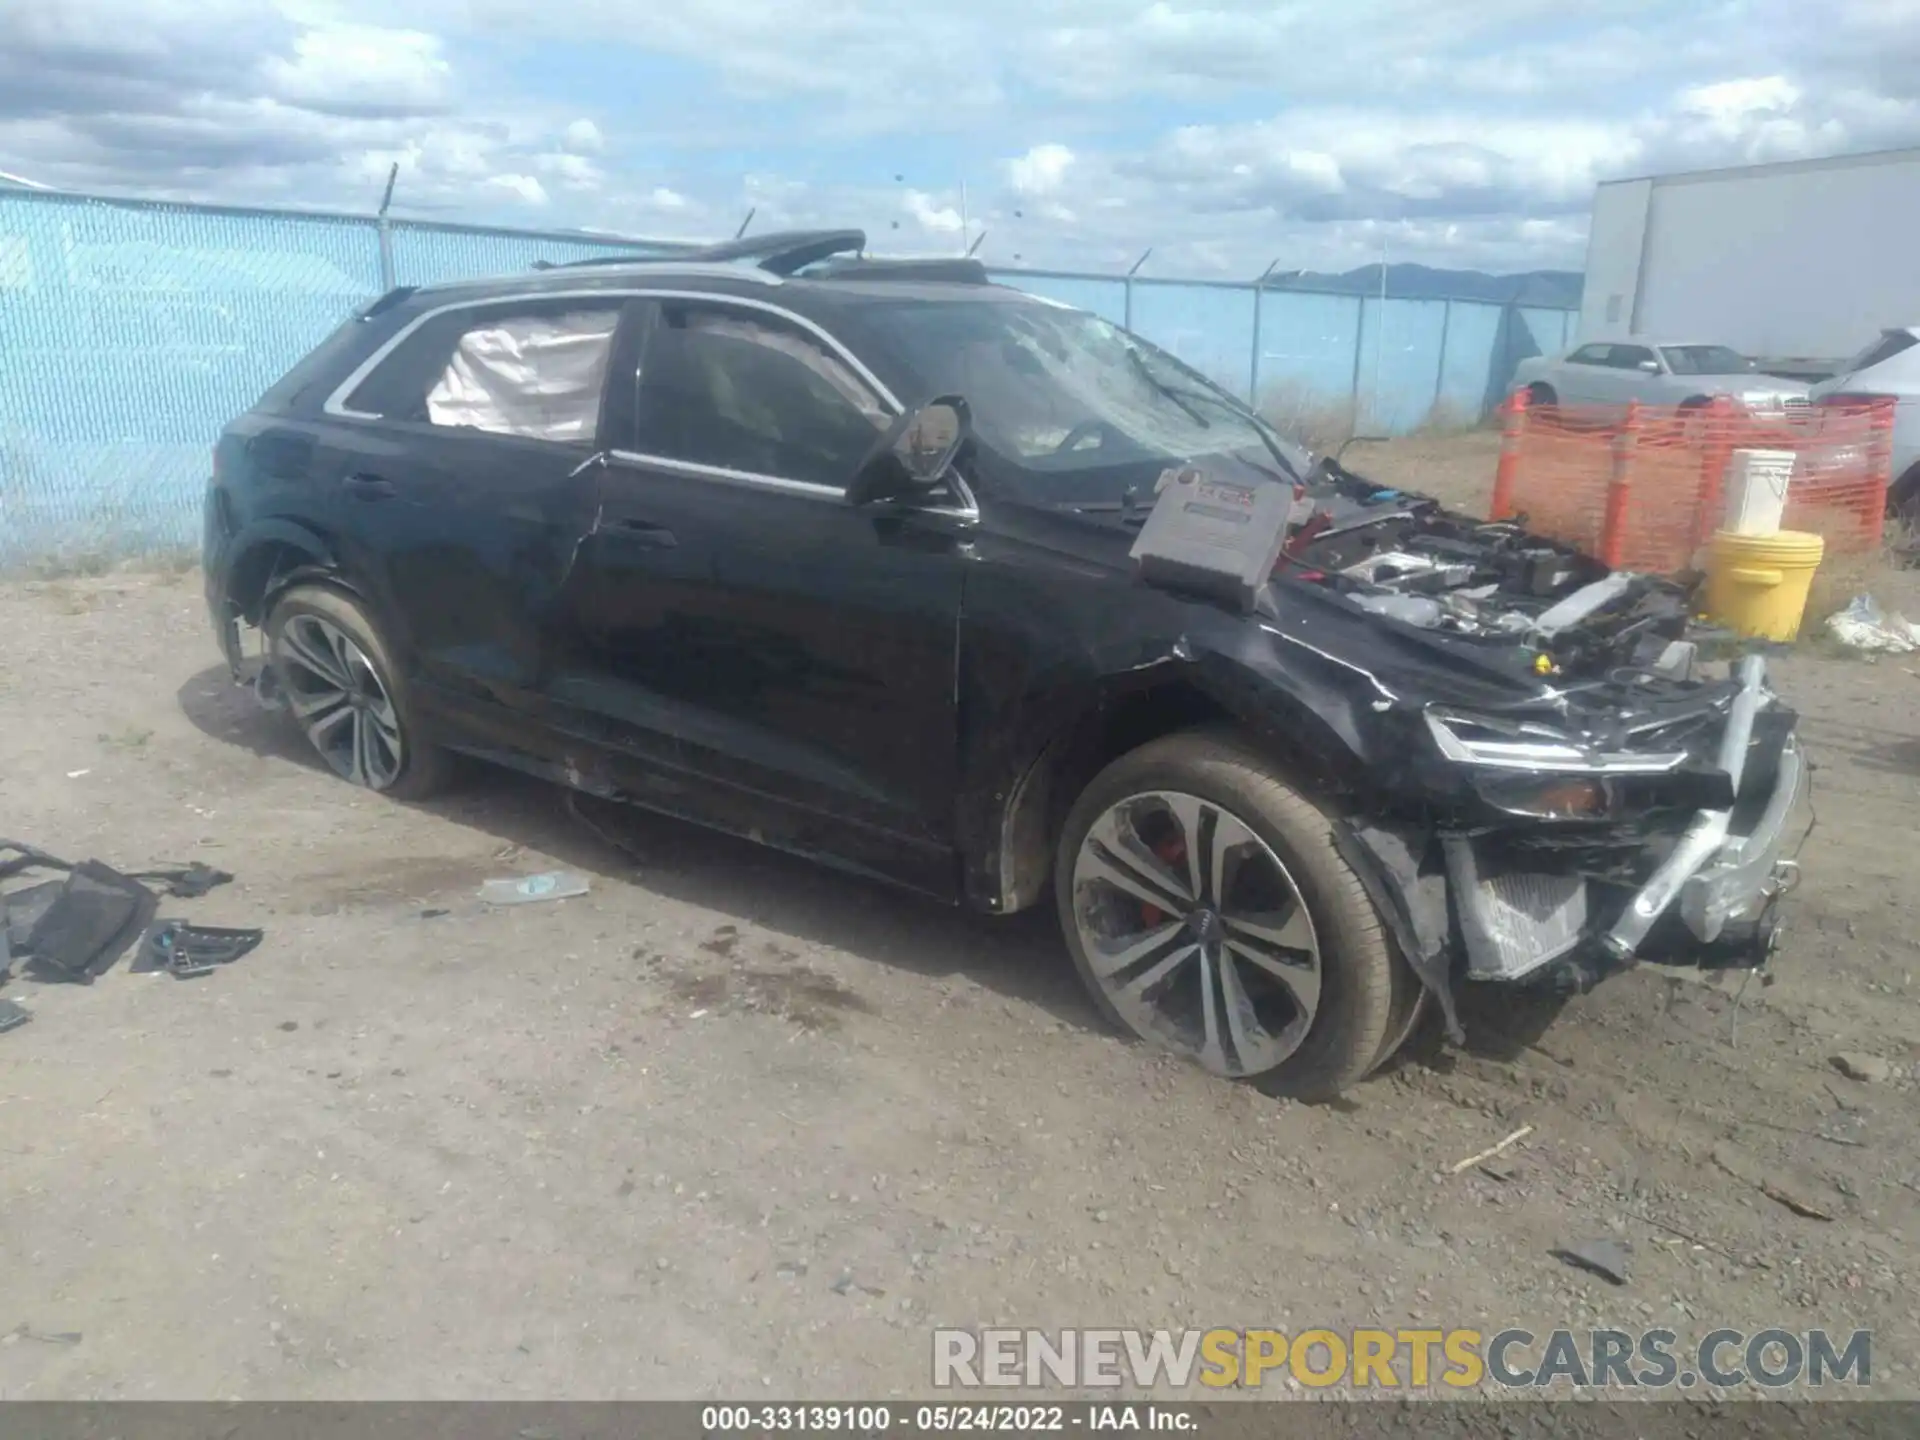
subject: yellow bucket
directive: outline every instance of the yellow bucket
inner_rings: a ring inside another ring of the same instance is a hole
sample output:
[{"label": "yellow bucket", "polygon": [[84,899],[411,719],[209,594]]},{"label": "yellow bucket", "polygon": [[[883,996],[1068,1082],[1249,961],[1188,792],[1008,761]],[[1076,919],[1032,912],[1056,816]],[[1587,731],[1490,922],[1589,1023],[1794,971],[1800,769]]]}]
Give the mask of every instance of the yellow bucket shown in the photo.
[{"label": "yellow bucket", "polygon": [[1710,618],[1744,636],[1790,642],[1797,637],[1814,575],[1822,559],[1825,544],[1821,536],[1808,532],[1782,531],[1769,535],[1746,535],[1723,530],[1712,535],[1707,563],[1706,607]]}]

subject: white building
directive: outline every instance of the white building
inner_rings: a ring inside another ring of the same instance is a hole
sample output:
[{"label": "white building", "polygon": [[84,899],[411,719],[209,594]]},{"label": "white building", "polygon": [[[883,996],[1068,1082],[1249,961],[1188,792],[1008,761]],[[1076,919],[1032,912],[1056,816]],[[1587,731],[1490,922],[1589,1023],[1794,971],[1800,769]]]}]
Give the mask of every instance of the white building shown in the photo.
[{"label": "white building", "polygon": [[1731,346],[1778,369],[1823,373],[1867,343],[1884,327],[1920,324],[1920,148],[1613,181],[1598,186],[1593,210],[1580,327],[1582,339],[1634,335]]}]

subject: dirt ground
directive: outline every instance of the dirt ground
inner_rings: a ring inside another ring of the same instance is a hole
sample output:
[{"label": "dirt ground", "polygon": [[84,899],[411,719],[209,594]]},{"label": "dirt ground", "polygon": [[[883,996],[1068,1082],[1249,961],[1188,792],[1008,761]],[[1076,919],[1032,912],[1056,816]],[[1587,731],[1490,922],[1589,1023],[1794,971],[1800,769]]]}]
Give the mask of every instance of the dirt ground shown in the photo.
[{"label": "dirt ground", "polygon": [[[1341,1105],[1309,1108],[1221,1082],[1101,1031],[1044,913],[1007,922],[965,917],[665,820],[617,813],[512,775],[477,773],[454,799],[413,809],[349,790],[223,676],[193,577],[133,574],[0,585],[0,831],[63,855],[130,867],[198,859],[235,872],[238,882],[162,912],[267,929],[265,945],[228,970],[188,983],[115,971],[90,988],[11,982],[35,1022],[0,1038],[0,1398],[549,1398],[926,1394],[932,1326],[1567,1326],[1873,1329],[1874,1394],[1919,1397],[1920,1141],[1913,838],[1920,815],[1920,659],[1863,662],[1805,650],[1777,664],[1818,758],[1817,815],[1774,984],[1735,989],[1638,970],[1572,1002],[1540,1039],[1500,998],[1471,1003],[1475,1047],[1452,1053],[1432,1037]],[[1468,486],[1491,466],[1484,436],[1348,454],[1382,479]],[[478,901],[482,880],[557,867],[589,875],[587,897],[501,910]],[[1552,1258],[1555,1247],[1606,1236],[1631,1244],[1630,1282],[1618,1288]],[[1534,1128],[1494,1172],[1450,1167],[1525,1124]],[[1834,1069],[1840,1051],[1888,1061],[1891,1079],[1863,1084]],[[1761,1191],[1762,1181],[1832,1219],[1799,1215]]]}]

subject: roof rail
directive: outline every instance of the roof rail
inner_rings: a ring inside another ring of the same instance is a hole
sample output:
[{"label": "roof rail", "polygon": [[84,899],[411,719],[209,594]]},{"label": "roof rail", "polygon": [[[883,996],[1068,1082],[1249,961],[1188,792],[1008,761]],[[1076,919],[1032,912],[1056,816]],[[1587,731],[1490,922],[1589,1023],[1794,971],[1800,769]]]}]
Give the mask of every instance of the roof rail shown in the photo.
[{"label": "roof rail", "polygon": [[834,256],[862,251],[867,240],[863,230],[778,231],[705,246],[696,246],[668,255],[601,256],[570,262],[536,262],[536,269],[550,269],[608,265],[698,263],[749,261],[773,275],[787,277],[806,266]]},{"label": "roof rail", "polygon": [[990,276],[984,264],[977,259],[942,257],[885,259],[864,259],[856,256],[832,257],[806,274],[805,278],[847,278],[980,284],[990,284]]},{"label": "roof rail", "polygon": [[680,258],[699,262],[753,261],[761,268],[779,276],[790,276],[804,267],[832,257],[857,253],[865,248],[866,234],[858,229],[773,232],[757,236],[744,237],[693,250]]}]

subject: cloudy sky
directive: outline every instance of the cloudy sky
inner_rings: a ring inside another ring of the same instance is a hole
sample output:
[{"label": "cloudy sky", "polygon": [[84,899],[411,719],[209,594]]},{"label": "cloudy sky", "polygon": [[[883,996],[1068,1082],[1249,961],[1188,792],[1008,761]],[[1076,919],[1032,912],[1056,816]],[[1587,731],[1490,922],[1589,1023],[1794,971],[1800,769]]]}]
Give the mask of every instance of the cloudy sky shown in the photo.
[{"label": "cloudy sky", "polygon": [[1244,275],[1265,268],[1347,268],[1379,257],[1502,270],[1580,264],[1593,184],[1610,176],[1920,144],[1920,0],[957,0],[61,0],[0,0],[0,168],[52,185],[246,203],[372,209],[390,163],[401,164],[395,213],[687,238],[731,234],[750,206],[758,228],[851,223],[867,227],[877,251],[955,251],[985,230],[982,255],[1006,263],[1113,266],[1152,246],[1154,272]]}]

